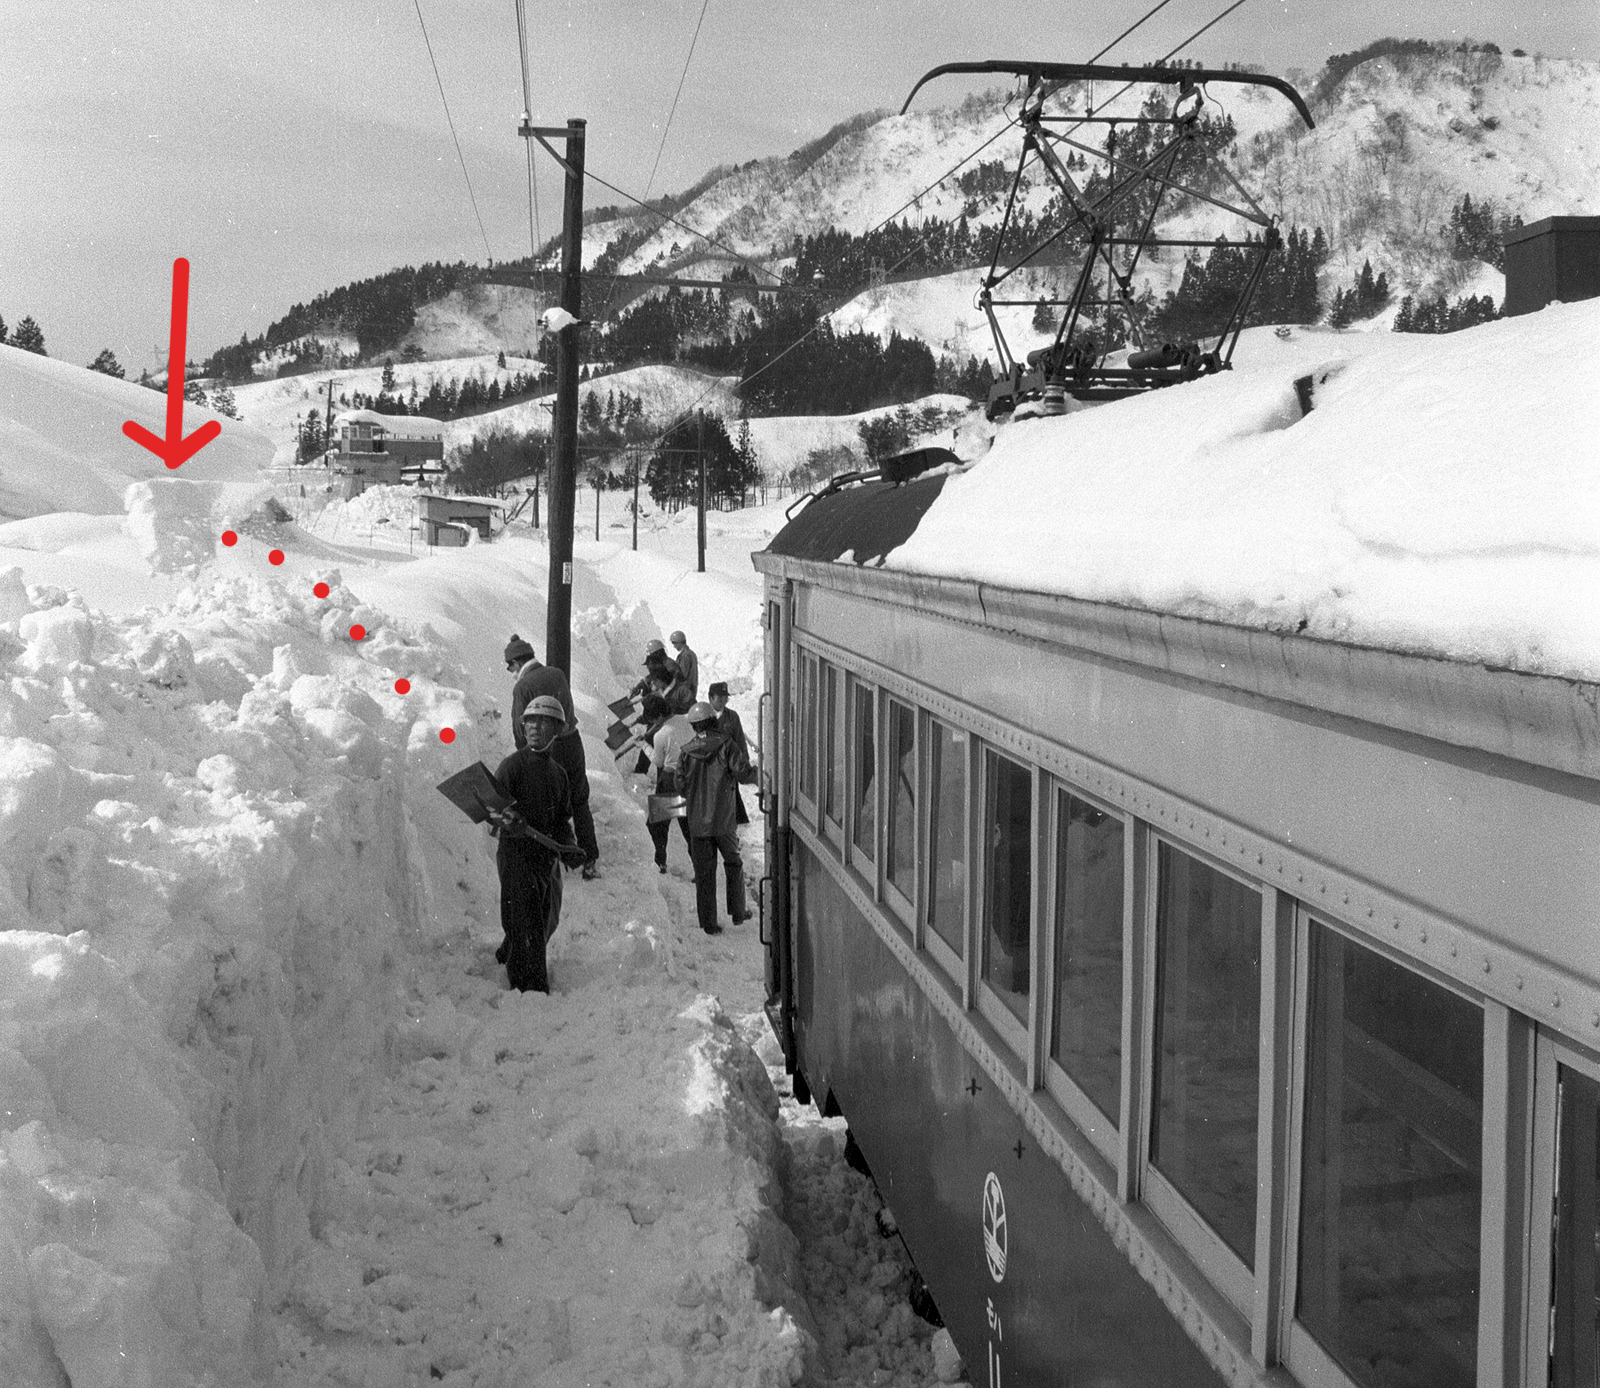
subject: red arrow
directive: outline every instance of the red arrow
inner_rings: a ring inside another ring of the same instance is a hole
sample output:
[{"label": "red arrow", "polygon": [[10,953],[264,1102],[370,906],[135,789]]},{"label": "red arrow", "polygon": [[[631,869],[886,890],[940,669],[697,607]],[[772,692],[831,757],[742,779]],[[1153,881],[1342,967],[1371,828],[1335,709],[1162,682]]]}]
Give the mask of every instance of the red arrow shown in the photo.
[{"label": "red arrow", "polygon": [[123,434],[163,459],[168,469],[176,469],[221,434],[221,424],[214,420],[208,421],[187,438],[183,437],[182,426],[187,307],[189,283],[189,261],[180,257],[174,261],[167,394],[166,438],[160,438],[133,420],[123,424]]}]

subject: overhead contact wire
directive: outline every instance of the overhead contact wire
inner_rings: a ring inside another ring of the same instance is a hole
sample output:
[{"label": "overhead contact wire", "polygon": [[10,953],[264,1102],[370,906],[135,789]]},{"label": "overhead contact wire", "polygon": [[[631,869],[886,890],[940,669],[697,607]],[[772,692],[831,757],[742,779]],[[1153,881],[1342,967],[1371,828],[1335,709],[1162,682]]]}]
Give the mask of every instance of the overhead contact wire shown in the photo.
[{"label": "overhead contact wire", "polygon": [[[531,121],[532,101],[526,21],[525,0],[514,0],[519,46],[520,73],[524,98],[523,113]],[[536,261],[542,238],[539,223],[537,188],[531,142],[525,140],[530,224],[530,265]]]},{"label": "overhead contact wire", "polygon": [[710,0],[703,0],[701,9],[684,65],[663,131],[656,156],[645,189],[644,197],[647,201],[657,171],[687,75],[708,6]]},{"label": "overhead contact wire", "polygon": [[453,141],[456,149],[471,203],[485,246],[487,256],[492,260],[492,252],[484,225],[472,187],[464,156],[449,108],[441,78],[420,8],[420,0],[414,0],[414,5],[429,56]]}]

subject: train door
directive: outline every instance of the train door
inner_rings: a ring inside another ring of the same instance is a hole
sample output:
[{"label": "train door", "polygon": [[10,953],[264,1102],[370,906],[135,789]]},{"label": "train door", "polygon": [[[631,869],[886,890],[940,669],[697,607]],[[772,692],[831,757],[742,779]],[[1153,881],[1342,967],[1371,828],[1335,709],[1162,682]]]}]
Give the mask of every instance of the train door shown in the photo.
[{"label": "train door", "polygon": [[765,689],[761,698],[759,797],[763,819],[766,872],[760,890],[761,938],[766,950],[766,1012],[783,1050],[789,1074],[796,1068],[793,1016],[793,974],[789,832],[789,774],[794,716],[790,660],[792,584],[768,584],[763,622],[765,633]]}]

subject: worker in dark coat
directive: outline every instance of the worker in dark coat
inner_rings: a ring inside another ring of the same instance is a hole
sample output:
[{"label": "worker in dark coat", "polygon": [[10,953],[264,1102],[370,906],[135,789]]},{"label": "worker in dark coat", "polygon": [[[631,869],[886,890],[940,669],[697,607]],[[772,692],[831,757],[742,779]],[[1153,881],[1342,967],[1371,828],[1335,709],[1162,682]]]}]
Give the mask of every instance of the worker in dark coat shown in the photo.
[{"label": "worker in dark coat", "polygon": [[692,703],[698,700],[698,656],[688,647],[685,634],[681,631],[673,631],[669,638],[677,654],[674,662],[678,675],[678,684],[688,690],[688,699]]},{"label": "worker in dark coat", "polygon": [[[748,770],[740,779],[741,783],[751,783],[755,777],[754,769],[745,733],[738,713],[728,706],[728,688],[726,682],[718,681],[708,685],[708,702],[717,716],[719,729],[727,737],[736,743],[743,754]],[[749,823],[749,817],[741,793],[736,789],[736,818],[738,826]]]},{"label": "worker in dark coat", "polygon": [[651,692],[654,681],[664,674],[669,684],[676,676],[677,669],[661,641],[653,639],[647,643],[643,665],[645,672],[639,681],[628,692],[627,698],[637,699]]},{"label": "worker in dark coat", "polygon": [[557,667],[541,665],[530,644],[514,633],[504,652],[508,671],[516,675],[512,698],[512,733],[518,750],[525,746],[524,714],[534,698],[544,695],[556,698],[564,708],[565,722],[550,754],[568,775],[576,840],[586,853],[581,875],[587,880],[597,877],[598,846],[590,804],[590,791],[581,734],[577,728],[567,676]]},{"label": "worker in dark coat", "polygon": [[549,993],[546,947],[559,922],[562,892],[560,854],[531,836],[530,828],[558,843],[578,849],[572,833],[569,782],[565,772],[550,754],[564,723],[564,709],[553,695],[537,695],[524,712],[522,748],[501,762],[495,778],[514,802],[510,810],[490,812],[499,843],[496,857],[501,886],[501,917],[506,939],[498,956],[506,965],[511,987]]},{"label": "worker in dark coat", "polygon": [[728,914],[736,925],[749,919],[736,820],[737,782],[749,764],[738,744],[718,730],[716,714],[707,703],[696,703],[687,715],[697,738],[682,752],[679,780],[687,802],[686,818],[695,873],[697,914],[701,928],[708,934],[722,933],[717,919],[715,868],[719,853],[724,863]]}]

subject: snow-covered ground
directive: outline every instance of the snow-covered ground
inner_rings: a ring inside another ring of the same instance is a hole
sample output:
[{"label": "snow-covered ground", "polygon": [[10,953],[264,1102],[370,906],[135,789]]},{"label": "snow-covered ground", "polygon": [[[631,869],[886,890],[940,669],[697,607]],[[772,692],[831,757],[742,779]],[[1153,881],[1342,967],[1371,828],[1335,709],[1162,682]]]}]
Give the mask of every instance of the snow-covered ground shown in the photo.
[{"label": "snow-covered ground", "polygon": [[[36,517],[0,528],[0,1383],[25,1388],[234,1385],[784,1384],[797,1381],[915,1385],[933,1381],[932,1330],[906,1307],[909,1268],[898,1240],[882,1236],[872,1186],[841,1163],[842,1125],[793,1104],[762,1011],[762,958],[753,925],[710,939],[697,930],[686,855],[674,845],[667,876],[655,873],[637,787],[604,750],[605,701],[634,679],[645,640],[682,626],[702,655],[702,679],[726,678],[753,735],[760,688],[759,582],[747,559],[782,520],[779,507],[711,517],[708,574],[694,573],[693,513],[648,519],[636,554],[608,493],[600,543],[579,534],[574,605],[574,688],[591,767],[603,876],[568,880],[549,997],[510,993],[492,955],[500,936],[492,843],[433,789],[451,770],[510,750],[501,648],[514,629],[542,644],[546,548],[536,532],[413,559],[307,509],[308,527],[272,520],[255,485],[195,503],[187,476],[146,479],[135,448],[103,447],[138,388],[33,358],[6,408],[9,478]],[[101,487],[111,465],[128,468],[135,504],[128,516],[45,509],[75,448]],[[266,441],[236,425],[254,463],[266,459]],[[758,831],[745,840],[752,877],[761,872]]]}]

